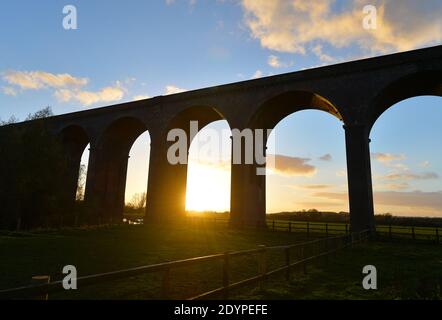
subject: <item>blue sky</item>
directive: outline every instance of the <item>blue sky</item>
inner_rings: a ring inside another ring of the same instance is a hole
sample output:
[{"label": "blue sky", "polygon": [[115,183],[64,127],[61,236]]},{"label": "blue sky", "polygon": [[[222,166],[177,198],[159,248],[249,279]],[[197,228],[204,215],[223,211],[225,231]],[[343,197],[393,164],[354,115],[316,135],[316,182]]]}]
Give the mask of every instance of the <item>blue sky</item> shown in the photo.
[{"label": "blue sky", "polygon": [[[412,0],[370,1],[378,10],[378,28],[372,32],[361,28],[365,0],[331,1],[236,0],[78,1],[17,1],[3,1],[0,13],[0,118],[6,120],[13,115],[21,119],[43,107],[50,106],[56,114],[89,109],[132,100],[294,71],[366,57],[442,44],[441,1],[426,0],[423,6]],[[373,174],[377,212],[390,212],[407,215],[442,215],[442,153],[438,143],[442,136],[442,129],[438,122],[442,117],[441,98],[423,97],[405,101],[387,111],[379,120],[372,132]],[[287,117],[276,127],[276,146],[269,146],[270,152],[304,160],[316,169],[313,173],[292,175],[274,174],[268,177],[268,212],[316,207],[325,210],[347,210],[344,135],[341,123],[327,114],[315,111],[305,111]],[[188,209],[228,209],[230,179],[228,165],[206,167],[196,160],[189,167]],[[132,147],[127,186],[127,198],[145,190],[148,158],[147,133]],[[63,30],[63,7],[69,3],[77,8],[78,30]],[[198,200],[203,194],[215,207],[209,208]],[[226,128],[226,123],[217,123],[209,126],[218,130]],[[198,148],[194,146],[191,150],[194,159]],[[214,176],[198,184],[201,177]]]}]

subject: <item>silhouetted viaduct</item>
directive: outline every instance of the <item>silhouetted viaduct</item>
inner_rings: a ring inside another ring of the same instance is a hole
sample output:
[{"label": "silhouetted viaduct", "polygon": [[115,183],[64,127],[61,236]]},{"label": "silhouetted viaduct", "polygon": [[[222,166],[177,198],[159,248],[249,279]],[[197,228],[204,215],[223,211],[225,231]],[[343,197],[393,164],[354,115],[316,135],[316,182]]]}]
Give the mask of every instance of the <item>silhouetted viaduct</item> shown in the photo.
[{"label": "silhouetted viaduct", "polygon": [[[199,129],[213,121],[225,119],[232,128],[272,128],[287,115],[305,109],[318,109],[329,113],[342,121],[346,139],[347,169],[351,222],[354,232],[374,226],[372,181],[370,163],[370,130],[380,115],[392,105],[404,99],[421,95],[442,95],[442,46],[407,52],[367,59],[214,87],[96,109],[62,115],[49,118],[50,129],[61,137],[71,160],[72,171],[65,184],[75,198],[76,189],[81,155],[87,144],[91,144],[85,199],[98,208],[96,213],[105,221],[121,221],[124,201],[128,155],[132,145],[139,135],[148,130],[151,138],[150,166],[147,195],[147,219],[158,220],[183,215],[185,208],[187,165],[169,165],[166,156],[169,143],[165,138],[170,128],[180,128],[189,131],[189,120],[199,120]],[[232,164],[231,179],[231,223],[261,224],[265,218],[265,176],[256,175],[256,165],[242,165]]]}]

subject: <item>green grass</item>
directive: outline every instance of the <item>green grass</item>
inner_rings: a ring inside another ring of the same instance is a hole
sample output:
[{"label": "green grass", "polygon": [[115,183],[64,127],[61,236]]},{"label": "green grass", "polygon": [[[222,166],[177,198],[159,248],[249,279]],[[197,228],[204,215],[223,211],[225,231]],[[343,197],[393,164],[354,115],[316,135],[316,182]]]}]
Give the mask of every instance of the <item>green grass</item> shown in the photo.
[{"label": "green grass", "polygon": [[[294,243],[305,240],[300,235],[266,232],[228,230],[224,227],[216,228],[202,224],[198,226],[154,226],[150,225],[128,226],[120,226],[105,228],[95,228],[35,233],[16,233],[0,236],[0,288],[10,288],[29,284],[31,277],[35,275],[50,275],[54,281],[62,278],[61,270],[64,265],[76,265],[79,276],[111,271],[144,265],[229,251],[254,248],[258,245],[280,245]],[[158,297],[158,282],[155,276],[141,276],[133,281],[124,280],[118,281],[109,292],[109,286],[101,286],[97,289],[78,290],[74,297],[127,298]],[[213,288],[214,278],[220,279],[220,264],[210,263],[190,270],[180,269],[173,272],[172,276],[177,278],[174,296],[181,297],[200,293]],[[238,279],[249,270],[239,270]],[[256,263],[250,268],[256,270]]]},{"label": "green grass", "polygon": [[[293,273],[290,282],[286,281],[280,277],[270,280],[263,291],[253,288],[247,292],[242,290],[231,298],[242,299],[366,299],[372,300],[385,299],[391,300],[404,299],[442,299],[442,250],[437,246],[433,245],[375,242],[359,245],[350,250],[346,250],[339,253],[336,258],[330,260],[328,264],[322,263],[307,268],[307,275],[298,270]],[[373,265],[377,268],[378,282],[378,290],[364,290],[361,283],[364,276],[361,271],[365,265]]]},{"label": "green grass", "polygon": [[[51,275],[52,280],[62,279],[61,269],[65,265],[75,265],[80,276],[169,261],[228,251],[254,248],[262,244],[269,246],[292,244],[306,240],[302,234],[251,230],[230,230],[219,225],[215,228],[205,223],[198,226],[158,226],[148,225],[90,228],[48,232],[20,233],[3,233],[0,238],[0,288],[9,288],[28,284],[32,275]],[[438,245],[375,242],[341,252],[325,266],[322,261],[309,267],[307,276],[295,270],[290,284],[279,277],[269,279],[263,292],[252,286],[232,292],[233,298],[300,299],[371,299],[422,298],[427,296],[418,294],[420,283],[427,279],[441,279],[442,251]],[[50,299],[153,299],[160,298],[161,274],[150,274],[87,287],[81,287],[76,291],[64,292],[50,295]],[[186,298],[219,287],[221,283],[221,261],[216,261],[185,268],[173,269],[171,273],[171,298]],[[232,258],[232,282],[256,275],[258,258],[254,257]],[[374,264],[379,270],[379,290],[370,292],[361,289],[362,267],[367,264]],[[280,265],[285,261],[282,252],[274,252],[268,255],[269,270]]]}]

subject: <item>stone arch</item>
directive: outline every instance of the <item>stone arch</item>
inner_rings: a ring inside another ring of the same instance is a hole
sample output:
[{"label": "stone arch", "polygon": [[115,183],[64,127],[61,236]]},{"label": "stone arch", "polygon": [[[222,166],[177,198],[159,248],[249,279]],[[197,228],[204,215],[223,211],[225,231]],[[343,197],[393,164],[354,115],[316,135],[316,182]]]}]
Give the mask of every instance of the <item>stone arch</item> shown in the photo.
[{"label": "stone arch", "polygon": [[377,119],[388,109],[397,103],[403,100],[414,97],[426,95],[442,96],[442,70],[432,70],[430,71],[424,71],[415,73],[399,78],[388,85],[379,92],[369,106],[368,118],[369,130],[371,131],[372,128]]},{"label": "stone arch", "polygon": [[276,124],[287,116],[295,112],[308,109],[322,110],[336,117],[341,121],[344,121],[343,114],[339,111],[338,107],[334,105],[326,98],[313,92],[305,91],[292,90],[281,93],[269,98],[259,107],[257,111],[252,117],[249,123],[249,128],[263,128],[270,129],[274,128]]},{"label": "stone arch", "polygon": [[68,166],[68,176],[66,180],[67,194],[69,197],[68,203],[74,203],[76,199],[77,188],[82,154],[87,146],[90,142],[90,138],[85,129],[78,125],[69,125],[58,132],[58,137],[66,154]]},{"label": "stone arch", "polygon": [[[232,212],[231,216],[233,224],[248,224],[262,226],[266,226],[266,178],[265,174],[258,175],[257,171],[262,165],[256,163],[247,165],[236,165],[232,166]],[[268,98],[260,105],[255,113],[251,118],[247,127],[251,129],[273,129],[278,123],[289,115],[302,110],[310,109],[324,111],[343,121],[343,117],[339,109],[323,96],[312,92],[300,90],[288,90]],[[265,133],[262,147],[265,154],[267,141]],[[241,150],[245,150],[245,142],[241,141]],[[254,149],[261,143],[254,141]],[[256,149],[254,153],[256,156]]]},{"label": "stone arch", "polygon": [[198,121],[198,132],[212,122],[219,120],[227,120],[215,107],[204,105],[196,105],[187,107],[174,114],[166,124],[163,133],[152,138],[152,142],[151,165],[153,169],[149,171],[149,181],[147,211],[146,214],[150,220],[157,220],[173,218],[174,219],[184,215],[185,211],[185,206],[187,183],[187,163],[170,164],[167,158],[168,148],[176,142],[166,140],[169,130],[176,129],[183,129],[187,137],[187,154],[193,138],[190,134],[190,121]]},{"label": "stone arch", "polygon": [[133,144],[138,137],[148,129],[144,122],[134,117],[123,116],[113,121],[107,126],[99,137],[95,144],[91,149],[86,189],[86,200],[89,204],[98,214],[97,219],[98,223],[121,223],[123,216],[127,171],[129,152]]}]

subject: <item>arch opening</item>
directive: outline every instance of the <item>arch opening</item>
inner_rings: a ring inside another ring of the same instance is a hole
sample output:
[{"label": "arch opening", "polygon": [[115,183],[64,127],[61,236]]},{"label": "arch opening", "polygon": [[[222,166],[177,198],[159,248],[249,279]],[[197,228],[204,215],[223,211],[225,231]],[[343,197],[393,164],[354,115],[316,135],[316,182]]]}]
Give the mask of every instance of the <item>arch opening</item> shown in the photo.
[{"label": "arch opening", "polygon": [[131,223],[137,223],[144,217],[147,199],[147,187],[148,183],[151,141],[149,132],[145,130],[135,141],[130,149],[129,156],[126,182],[124,218]]},{"label": "arch opening", "polygon": [[231,168],[231,130],[226,120],[217,120],[203,127],[194,138],[189,149],[189,157],[187,175],[186,200],[186,212],[198,214],[211,212],[226,213],[230,211]]},{"label": "arch opening", "polygon": [[306,110],[309,108],[299,108],[299,110],[288,115],[276,123],[267,143],[267,166],[265,179],[266,199],[266,213],[298,219],[325,221],[349,221],[348,187],[346,169],[345,131],[337,120],[321,110]]},{"label": "arch opening", "polygon": [[442,117],[442,99],[440,95],[422,95],[406,99],[384,108],[382,114],[377,117],[371,131],[371,142],[372,174],[375,212],[378,216],[377,219],[391,219],[391,216],[426,217],[442,217],[442,151],[439,144],[442,139],[442,127],[439,122]]},{"label": "arch opening", "polygon": [[[189,210],[202,208],[196,204],[204,200],[199,195],[201,183],[199,179],[194,178],[202,175],[195,170],[202,169],[190,159],[190,172],[188,172],[190,146],[199,132],[210,123],[220,120],[224,120],[223,116],[215,107],[201,105],[188,107],[181,111],[172,118],[166,127],[161,139],[165,138],[170,133],[175,137],[165,143],[159,143],[159,147],[162,151],[152,158],[152,163],[155,162],[158,169],[152,175],[152,185],[149,186],[154,192],[147,211],[152,220],[175,218],[184,216],[186,211],[186,203],[188,198],[187,187],[189,178],[191,185],[190,189],[193,190],[189,195]],[[173,152],[169,153],[169,150],[176,150],[177,141],[181,146],[178,152]],[[186,145],[181,145],[183,131],[185,134],[184,141]],[[174,136],[174,132],[170,130],[177,130],[181,134]],[[178,155],[179,158],[169,159],[170,155],[174,156]],[[197,126],[190,123],[197,120]]]}]

